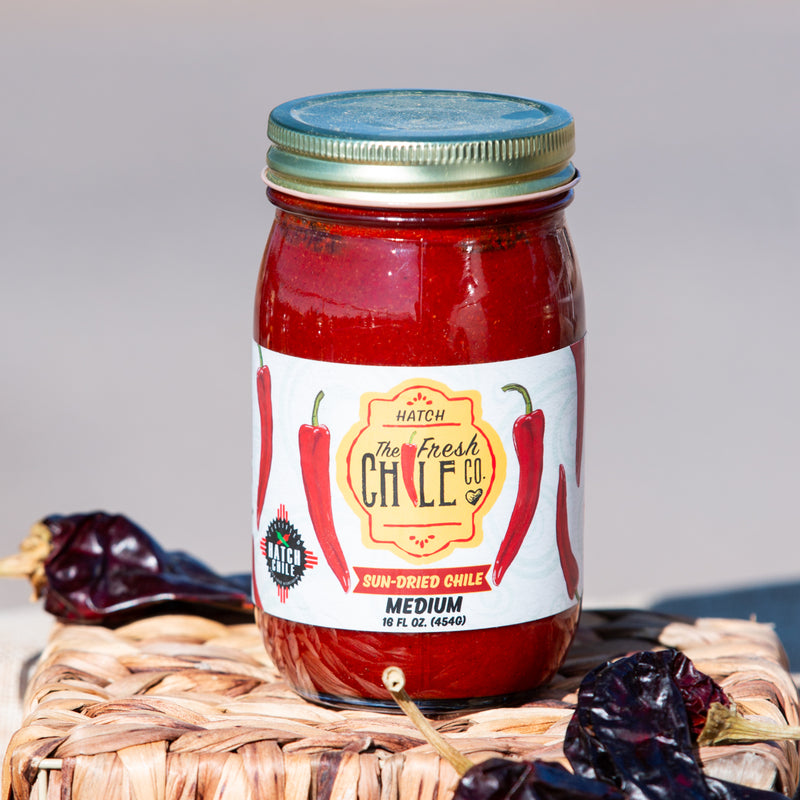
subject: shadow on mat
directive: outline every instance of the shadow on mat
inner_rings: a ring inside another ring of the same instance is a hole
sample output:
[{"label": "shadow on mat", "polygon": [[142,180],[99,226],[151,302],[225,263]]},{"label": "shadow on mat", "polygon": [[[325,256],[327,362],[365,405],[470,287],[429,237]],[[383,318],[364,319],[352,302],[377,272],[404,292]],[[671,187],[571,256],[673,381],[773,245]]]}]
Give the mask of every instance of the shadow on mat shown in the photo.
[{"label": "shadow on mat", "polygon": [[650,605],[653,611],[693,617],[753,618],[760,622],[773,624],[789,659],[791,671],[800,672],[800,581],[742,588],[704,594],[668,596]]}]

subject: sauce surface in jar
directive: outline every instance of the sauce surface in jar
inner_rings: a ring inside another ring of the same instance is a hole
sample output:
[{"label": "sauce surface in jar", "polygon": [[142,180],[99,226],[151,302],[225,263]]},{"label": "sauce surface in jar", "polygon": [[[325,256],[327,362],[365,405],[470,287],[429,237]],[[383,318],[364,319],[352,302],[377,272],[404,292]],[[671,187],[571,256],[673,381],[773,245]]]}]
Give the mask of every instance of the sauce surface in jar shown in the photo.
[{"label": "sauce surface in jar", "polygon": [[577,626],[582,591],[584,302],[580,276],[564,217],[578,176],[570,160],[574,148],[572,117],[561,108],[536,101],[481,93],[391,90],[314,96],[283,104],[270,115],[267,186],[276,213],[258,279],[254,330],[254,473],[253,580],[257,618],[267,650],[292,687],[307,699],[335,706],[395,707],[380,678],[386,666],[402,667],[410,695],[425,712],[517,703],[553,676],[563,660]]}]

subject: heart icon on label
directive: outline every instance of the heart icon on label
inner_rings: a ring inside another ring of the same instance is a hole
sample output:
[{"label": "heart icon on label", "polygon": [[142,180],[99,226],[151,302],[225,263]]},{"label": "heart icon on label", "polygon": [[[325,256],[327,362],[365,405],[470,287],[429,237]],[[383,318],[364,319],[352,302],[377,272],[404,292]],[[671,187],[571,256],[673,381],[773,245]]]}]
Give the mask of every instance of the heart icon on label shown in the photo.
[{"label": "heart icon on label", "polygon": [[479,488],[475,490],[470,490],[466,492],[465,497],[468,503],[474,506],[479,501],[483,494],[483,489]]}]

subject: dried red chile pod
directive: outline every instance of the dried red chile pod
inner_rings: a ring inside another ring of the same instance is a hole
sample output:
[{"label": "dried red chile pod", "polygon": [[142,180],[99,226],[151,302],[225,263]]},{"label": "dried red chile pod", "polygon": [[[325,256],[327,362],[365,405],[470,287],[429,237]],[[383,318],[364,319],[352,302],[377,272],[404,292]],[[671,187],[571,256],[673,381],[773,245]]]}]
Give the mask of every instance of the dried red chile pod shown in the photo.
[{"label": "dried red chile pod", "polygon": [[475,765],[452,748],[424,719],[405,692],[403,672],[393,667],[384,671],[384,684],[403,711],[412,719],[435,749],[451,763],[461,777],[452,800],[618,800],[776,800],[784,795],[706,777],[696,757],[697,732],[703,728],[711,704],[731,705],[722,688],[709,676],[697,670],[691,661],[676,649],[656,652],[644,651],[600,666],[584,677],[579,690],[576,708],[565,735],[564,751],[575,773],[556,763],[492,758]]},{"label": "dried red chile pod", "polygon": [[463,775],[452,800],[625,800],[625,795],[609,784],[573,774],[559,764],[540,761],[532,762],[517,762],[494,757],[474,766]]},{"label": "dried red chile pod", "polygon": [[42,520],[51,534],[51,548],[44,562],[45,583],[41,590],[46,611],[65,621],[111,623],[129,620],[156,606],[190,606],[194,613],[211,610],[242,612],[252,610],[249,575],[222,577],[186,552],[166,552],[148,533],[125,516],[95,512],[68,516],[54,515]]},{"label": "dried red chile pod", "polygon": [[675,650],[643,652],[601,666],[589,673],[581,684],[576,711],[569,724],[565,741],[565,753],[576,774],[606,782],[618,787],[632,800],[775,800],[784,796],[774,792],[758,790],[705,777],[695,752],[696,730],[711,702],[728,702],[721,688],[710,678],[697,671],[685,655]]},{"label": "dried red chile pod", "polygon": [[712,703],[719,703],[727,707],[731,707],[731,702],[720,686],[709,676],[699,671],[688,657],[676,650],[668,650],[662,657],[666,662],[672,679],[679,689],[688,717],[694,743],[702,731],[706,721],[709,709]]}]

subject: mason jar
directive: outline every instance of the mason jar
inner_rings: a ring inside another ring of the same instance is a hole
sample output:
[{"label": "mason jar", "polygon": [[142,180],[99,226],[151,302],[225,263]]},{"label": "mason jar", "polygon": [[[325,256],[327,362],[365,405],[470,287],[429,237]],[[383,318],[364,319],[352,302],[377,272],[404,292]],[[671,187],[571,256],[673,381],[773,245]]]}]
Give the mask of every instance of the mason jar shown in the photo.
[{"label": "mason jar", "polygon": [[386,666],[402,667],[410,696],[427,712],[520,703],[557,672],[577,628],[582,590],[584,358],[585,316],[581,276],[564,216],[576,186],[573,118],[551,103],[497,94],[457,91],[385,90],[345,92],[307,97],[282,104],[271,112],[265,182],[275,214],[257,282],[253,349],[253,584],[257,618],[266,649],[292,688],[309,700],[337,707],[395,708],[380,678]]}]

